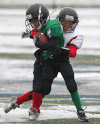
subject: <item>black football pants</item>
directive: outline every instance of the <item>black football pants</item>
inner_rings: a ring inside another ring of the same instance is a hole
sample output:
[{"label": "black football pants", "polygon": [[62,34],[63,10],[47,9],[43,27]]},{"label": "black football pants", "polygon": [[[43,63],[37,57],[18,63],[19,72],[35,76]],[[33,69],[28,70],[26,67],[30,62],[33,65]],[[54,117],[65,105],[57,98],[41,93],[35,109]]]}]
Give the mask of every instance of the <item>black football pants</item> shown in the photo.
[{"label": "black football pants", "polygon": [[42,65],[39,63],[35,63],[34,66],[34,74],[33,87],[33,91],[38,92],[43,94],[41,95],[47,95],[49,94],[51,90],[51,86],[53,81],[56,76],[57,76],[58,72],[62,72],[61,73],[63,77],[68,90],[70,91],[68,92],[73,92],[77,91],[77,85],[74,79],[74,73],[71,65],[67,59],[60,58],[57,60],[56,58],[56,61],[52,59],[47,59],[44,63],[44,65]]},{"label": "black football pants", "polygon": [[77,91],[77,85],[74,79],[74,73],[71,65],[68,60],[64,60],[66,61],[55,62],[51,61],[51,62],[49,61],[48,63],[48,61],[44,63],[43,71],[42,76],[43,89],[42,94],[44,95],[48,95],[50,93],[51,89],[51,85],[53,81],[53,79],[57,76],[58,72],[61,72],[61,74],[63,77],[68,90],[70,91],[68,92],[73,92]]}]

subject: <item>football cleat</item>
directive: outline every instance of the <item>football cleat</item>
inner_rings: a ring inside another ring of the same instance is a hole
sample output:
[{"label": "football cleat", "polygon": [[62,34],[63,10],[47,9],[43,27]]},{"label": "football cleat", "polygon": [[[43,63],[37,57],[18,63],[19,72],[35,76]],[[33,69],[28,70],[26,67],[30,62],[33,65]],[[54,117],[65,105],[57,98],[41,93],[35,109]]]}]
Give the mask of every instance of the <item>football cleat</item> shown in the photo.
[{"label": "football cleat", "polygon": [[16,103],[17,99],[16,97],[12,97],[11,99],[11,103],[9,105],[5,106],[4,111],[6,113],[7,113],[13,109],[14,109],[20,106]]},{"label": "football cleat", "polygon": [[29,113],[29,119],[33,121],[35,121],[39,116],[38,110],[35,108],[34,108],[31,110],[30,108]]},{"label": "football cleat", "polygon": [[78,110],[77,109],[78,120],[82,122],[89,122],[89,118],[85,115],[85,111],[82,109]]}]

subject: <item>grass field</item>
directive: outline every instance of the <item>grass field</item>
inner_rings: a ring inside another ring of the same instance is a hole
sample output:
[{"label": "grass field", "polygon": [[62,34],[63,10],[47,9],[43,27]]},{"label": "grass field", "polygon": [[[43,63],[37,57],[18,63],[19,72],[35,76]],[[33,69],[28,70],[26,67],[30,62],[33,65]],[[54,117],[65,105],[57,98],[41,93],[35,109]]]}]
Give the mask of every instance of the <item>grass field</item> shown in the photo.
[{"label": "grass field", "polygon": [[[25,103],[15,110],[12,110],[9,114],[5,114],[3,109],[5,105],[7,105],[9,102],[0,99],[0,124],[56,124],[100,124],[100,68],[100,25],[99,21],[100,21],[99,11],[98,9],[94,10],[94,9],[83,8],[79,9],[78,7],[80,22],[77,29],[82,34],[84,38],[82,48],[77,51],[78,55],[74,58],[71,58],[72,65],[75,72],[75,76],[79,89],[80,95],[84,96],[85,97],[81,97],[83,110],[84,108],[85,110],[87,115],[90,119],[90,122],[80,122],[77,120],[77,116],[76,109],[72,102],[68,101],[64,102],[60,102],[60,101],[57,96],[57,102],[51,101],[49,98],[47,102],[45,98],[41,107],[41,113],[37,121],[29,121],[28,118],[29,118],[28,113],[30,107],[31,107],[32,103],[30,102]],[[25,15],[23,9],[19,10],[20,9],[16,10],[7,9],[7,11],[5,11],[5,9],[0,11],[1,15],[0,32],[0,92],[0,96],[3,97],[2,95],[5,94],[22,93],[27,90],[32,88],[31,84],[33,77],[33,63],[35,59],[34,55],[33,54],[36,48],[35,47],[33,43],[33,40],[29,39],[23,39],[21,38],[21,34],[25,29],[25,23],[24,25]],[[62,80],[62,76],[61,78],[58,74],[58,79],[54,82],[52,90],[50,96],[51,94],[55,95],[55,93],[59,95],[63,94],[68,96],[65,98],[69,98],[63,81]],[[57,13],[54,13],[52,18],[55,18],[57,15]],[[83,102],[83,98],[88,102]],[[90,100],[94,100],[90,102],[89,100]],[[87,9],[88,13],[86,11]],[[92,98],[93,95],[93,99]]]},{"label": "grass field", "polygon": [[7,53],[0,53],[0,58],[15,59],[35,59],[34,55],[32,54],[22,54],[10,53],[11,54]]},{"label": "grass field", "polygon": [[[67,117],[57,118],[56,120],[56,116],[58,116],[58,113],[57,115],[53,115],[51,116],[55,116],[55,119],[46,119],[47,116],[49,117],[49,114],[42,120],[33,121],[29,121],[27,117],[27,120],[28,121],[24,121],[20,122],[22,121],[17,122],[19,121],[15,122],[10,122],[10,120],[9,118],[9,122],[4,122],[3,124],[25,124],[23,123],[28,124],[80,124],[84,122],[80,122],[79,122],[76,117],[74,118],[70,118],[70,114],[68,119],[68,117],[66,118]],[[53,112],[55,110],[50,107],[56,106],[55,107],[55,108],[60,106],[69,106],[67,105],[71,106],[70,105],[74,106],[72,102],[60,102],[46,101],[44,100],[41,107],[41,110],[45,110],[43,111],[48,110],[48,112],[51,108]],[[95,102],[82,102],[82,106],[84,107],[87,106],[87,110],[89,106],[93,106],[92,107],[93,110],[95,106],[100,106],[100,103],[98,102],[99,103]],[[93,118],[91,117],[89,122],[85,122],[83,123],[86,124],[100,124],[100,118]],[[30,108],[31,104],[31,102],[27,102],[23,104],[22,103],[20,111],[23,109],[25,109]],[[86,113],[92,114],[96,115],[94,114],[100,114],[100,112],[93,111],[91,112],[87,111]],[[17,110],[13,110],[16,112],[16,117],[14,116],[15,118],[19,116],[17,114],[21,115],[19,114],[21,113],[17,113]],[[76,114],[76,110],[75,109],[73,110],[67,110],[70,112],[75,112]],[[8,102],[4,102],[4,104],[8,104]],[[43,114],[42,112],[40,115],[41,118],[41,114]],[[63,117],[63,114],[62,115]],[[13,115],[12,116],[13,118]],[[3,123],[0,123],[1,124]]]},{"label": "grass field", "polygon": [[[97,118],[93,119],[91,118],[90,122],[79,122],[78,120],[74,119],[60,119],[46,120],[40,121],[36,122],[38,121],[30,122],[20,122],[22,123],[18,122],[17,123],[15,122],[11,122],[13,123],[9,122],[8,124],[100,124],[100,119]],[[4,123],[2,124],[7,124],[8,123]],[[3,123],[0,123],[1,124]]]},{"label": "grass field", "polygon": [[[70,118],[71,115],[69,113],[71,112],[77,115],[76,111],[75,109],[71,110],[67,108],[71,105],[75,108],[72,102],[62,102],[46,101],[44,99],[42,106],[41,105],[42,114],[44,114],[43,119],[42,119],[40,114],[40,119],[37,119],[39,120],[33,122],[28,120],[28,116],[27,115],[27,120],[23,120],[23,118],[21,122],[20,115],[23,114],[22,115],[26,113],[23,113],[24,110],[27,110],[27,113],[32,103],[30,102],[25,103],[22,105],[21,106],[20,112],[18,111],[17,113],[17,110],[13,112],[9,115],[1,114],[1,119],[3,118],[3,119],[10,117],[13,118],[12,117],[14,116],[15,119],[18,118],[17,121],[10,121],[10,118],[9,119],[9,121],[5,121],[0,122],[0,124],[31,124],[80,124],[84,122],[78,122],[76,115],[74,119],[74,117]],[[100,116],[100,109],[99,111],[100,102],[82,102],[82,105],[84,109],[87,105],[86,113],[90,114],[90,122],[85,122],[83,123],[86,124],[100,124],[100,118],[95,116],[96,115]],[[74,58],[69,59],[72,61],[70,62],[91,63],[100,64],[100,56],[90,55],[77,55],[76,58],[72,59]],[[1,53],[0,56],[1,59],[19,59],[23,59],[27,60],[34,59],[35,61],[35,58],[33,54],[27,54],[5,53]],[[55,114],[54,115],[51,113],[47,114],[47,115],[42,112],[53,110],[51,111],[55,111],[57,110],[58,114],[61,112],[56,108],[59,108],[59,106],[64,107],[64,106],[69,110],[67,110],[63,108],[63,111],[66,112],[67,116],[63,118],[63,113],[61,117],[57,118],[56,117],[57,116],[59,116]],[[0,101],[4,104],[8,104],[8,102],[6,102]],[[1,109],[1,113],[3,112],[3,107],[0,107]],[[88,109],[90,106],[92,111],[88,110]],[[55,118],[49,118],[49,116],[52,117],[54,116]],[[21,110],[23,110],[21,114]],[[13,115],[14,113],[16,115]],[[95,107],[95,111],[94,109]],[[19,113],[19,117],[18,115]],[[68,112],[68,115],[67,113]],[[94,116],[96,117],[93,117]]]},{"label": "grass field", "polygon": [[90,62],[91,64],[92,60],[94,62],[100,63],[100,56],[92,55],[78,55],[73,59],[74,58],[70,58],[70,60],[77,61],[77,60],[83,62]]},{"label": "grass field", "polygon": [[[79,122],[78,120],[74,119],[58,119],[48,120],[37,122],[26,122],[28,123],[24,122],[22,123],[25,124],[23,123],[30,124],[82,124],[80,123],[89,124],[100,124],[100,119],[96,118],[95,119],[91,119],[90,122]],[[17,124],[16,122],[15,124]],[[20,122],[19,124],[21,124]]]},{"label": "grass field", "polygon": [[[34,54],[25,54],[27,53],[23,54],[9,53],[0,53],[0,58],[4,58],[15,59],[35,59],[35,58]],[[70,60],[76,62],[74,61],[88,62],[93,62],[91,61],[95,62],[100,63],[100,56],[92,55],[78,55],[73,59],[74,58],[70,58]]]}]

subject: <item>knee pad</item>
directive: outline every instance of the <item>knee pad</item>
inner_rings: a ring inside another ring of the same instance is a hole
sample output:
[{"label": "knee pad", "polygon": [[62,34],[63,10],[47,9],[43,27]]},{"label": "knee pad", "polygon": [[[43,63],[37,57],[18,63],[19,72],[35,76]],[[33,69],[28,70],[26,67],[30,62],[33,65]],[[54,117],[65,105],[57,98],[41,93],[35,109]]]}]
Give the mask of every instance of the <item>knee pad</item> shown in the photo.
[{"label": "knee pad", "polygon": [[43,95],[48,95],[50,93],[51,89],[51,85],[53,81],[48,79],[49,80],[43,80],[43,93],[42,91]]},{"label": "knee pad", "polygon": [[42,80],[33,80],[33,89],[35,92],[42,93],[43,85]]},{"label": "knee pad", "polygon": [[67,78],[66,81],[65,79],[67,87],[70,93],[72,92],[76,92],[77,90],[77,85],[74,79],[74,77],[69,77],[71,78]]}]

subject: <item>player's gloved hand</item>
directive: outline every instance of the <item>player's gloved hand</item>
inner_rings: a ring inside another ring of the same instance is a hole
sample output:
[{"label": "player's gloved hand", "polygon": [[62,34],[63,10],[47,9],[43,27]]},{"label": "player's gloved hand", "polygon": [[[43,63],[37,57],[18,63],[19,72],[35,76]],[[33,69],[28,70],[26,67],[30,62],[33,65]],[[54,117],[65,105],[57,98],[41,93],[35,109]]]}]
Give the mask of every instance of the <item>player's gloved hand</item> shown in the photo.
[{"label": "player's gloved hand", "polygon": [[41,48],[42,48],[42,43],[39,42],[39,40],[40,36],[38,36],[36,40],[35,36],[33,40],[34,42],[36,47]]},{"label": "player's gloved hand", "polygon": [[26,31],[24,33],[23,31],[21,37],[24,38],[29,38],[31,36],[31,32],[29,32],[26,28]]},{"label": "player's gloved hand", "polygon": [[39,35],[36,40],[34,37],[35,45],[36,47],[40,48],[45,51],[54,52],[56,51],[54,50],[59,48],[59,41],[57,40],[50,39],[48,43],[40,43],[39,40]]},{"label": "player's gloved hand", "polygon": [[34,37],[37,32],[38,31],[34,28],[32,32],[31,30],[31,36]]},{"label": "player's gloved hand", "polygon": [[71,49],[62,47],[55,50],[55,51],[63,55],[68,56],[70,51],[70,50]]},{"label": "player's gloved hand", "polygon": [[45,51],[48,49],[49,45],[49,43],[40,43],[39,40],[40,36],[38,36],[36,40],[35,36],[33,40],[34,42],[36,47],[40,48]]}]

